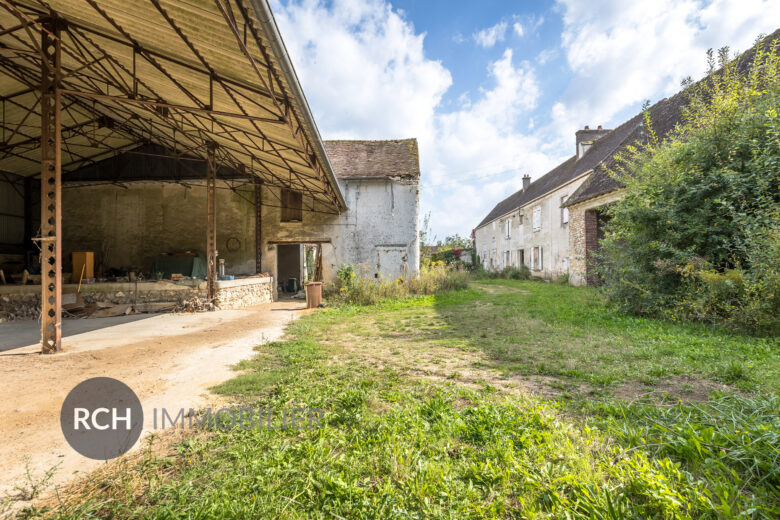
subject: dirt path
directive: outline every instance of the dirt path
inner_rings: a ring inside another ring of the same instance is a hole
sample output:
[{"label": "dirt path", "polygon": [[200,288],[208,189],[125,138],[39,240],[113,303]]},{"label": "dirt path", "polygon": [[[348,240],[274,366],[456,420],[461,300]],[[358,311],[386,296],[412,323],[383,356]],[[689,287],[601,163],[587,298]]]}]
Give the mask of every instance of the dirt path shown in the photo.
[{"label": "dirt path", "polygon": [[[18,493],[14,487],[30,487],[24,472],[28,466],[34,479],[40,479],[46,471],[58,466],[50,484],[61,484],[98,467],[101,463],[81,456],[68,446],[60,430],[59,419],[60,408],[67,393],[80,382],[91,377],[102,376],[114,377],[129,385],[141,399],[145,413],[145,434],[151,431],[153,407],[175,409],[208,405],[213,398],[206,389],[232,376],[230,366],[251,356],[255,345],[280,337],[286,324],[305,312],[302,303],[277,302],[249,309],[180,315],[168,314],[107,326],[99,325],[90,331],[65,337],[63,354],[44,356],[37,354],[38,345],[30,345],[0,352],[0,401],[5,407],[4,421],[0,421],[0,497]],[[37,326],[33,322],[4,324],[0,330],[0,344],[23,344]]]}]

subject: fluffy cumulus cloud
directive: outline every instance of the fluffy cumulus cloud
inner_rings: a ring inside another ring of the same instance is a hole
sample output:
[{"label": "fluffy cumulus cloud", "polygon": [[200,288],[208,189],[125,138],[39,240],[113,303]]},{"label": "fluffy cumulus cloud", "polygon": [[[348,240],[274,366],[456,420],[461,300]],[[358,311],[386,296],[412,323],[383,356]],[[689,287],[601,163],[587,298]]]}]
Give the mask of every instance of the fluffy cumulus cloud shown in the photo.
[{"label": "fluffy cumulus cloud", "polygon": [[[431,211],[434,230],[439,237],[456,232],[467,234],[495,201],[520,185],[522,173],[544,171],[553,161],[540,151],[544,146],[537,139],[514,130],[528,127],[529,111],[536,106],[539,96],[537,80],[530,65],[517,59],[509,49],[486,67],[486,88],[473,94],[460,96],[454,109],[445,112],[440,105],[441,98],[452,82],[450,74],[439,62],[425,57],[423,50],[424,35],[416,34],[412,25],[382,0],[336,0],[331,4],[313,0],[273,4],[276,19],[324,139],[342,138],[375,139],[417,137],[420,143],[423,212]],[[513,169],[497,178],[495,171]]]},{"label": "fluffy cumulus cloud", "polygon": [[[481,89],[463,94],[445,107],[441,102],[453,81],[449,69],[424,54],[424,35],[416,32],[411,22],[385,0],[273,0],[274,13],[324,138],[380,139],[418,137],[422,170],[422,210],[431,213],[434,232],[440,237],[456,232],[466,235],[497,202],[517,189],[525,172],[538,176],[572,152],[573,132],[583,125],[615,125],[647,98],[656,100],[677,90],[682,77],[700,77],[705,70],[705,49],[727,45],[742,51],[750,46],[759,32],[771,32],[780,17],[780,3],[776,0],[656,0],[648,2],[557,0],[556,14],[563,24],[559,47],[546,48],[535,56],[519,56],[520,47],[512,48],[522,33],[524,39],[538,32],[545,21],[541,16],[507,16],[497,24],[473,34],[474,41],[486,47],[505,46],[490,63],[486,61]],[[535,68],[554,60],[560,62],[554,80],[563,84],[562,94],[552,99],[543,95]]]},{"label": "fluffy cumulus cloud", "polygon": [[656,100],[679,90],[680,81],[687,76],[700,78],[706,69],[705,54],[707,49],[730,45],[733,50],[745,50],[751,46],[759,32],[772,32],[780,19],[780,3],[775,0],[657,0],[650,2],[626,2],[622,0],[598,0],[586,2],[579,0],[558,0],[558,6],[563,18],[562,49],[574,77],[562,99],[553,105],[551,115],[561,140],[566,140],[576,128],[585,124],[620,123],[612,120],[615,116],[647,99]]},{"label": "fluffy cumulus cloud", "polygon": [[423,35],[416,34],[411,26],[387,4],[378,0],[335,0],[330,6],[316,0],[273,4],[274,14],[322,134],[328,138],[353,138],[376,139],[397,136],[430,134],[435,108],[452,82],[450,73],[439,62],[426,59],[423,50]]},{"label": "fluffy cumulus cloud", "polygon": [[507,29],[507,23],[502,21],[490,27],[474,33],[473,38],[477,44],[485,48],[490,48],[494,46],[499,42],[504,41]]},{"label": "fluffy cumulus cloud", "polygon": [[[544,152],[544,143],[537,137],[519,132],[517,128],[527,128],[530,121],[529,112],[536,106],[540,92],[536,77],[526,62],[516,63],[512,51],[507,49],[499,60],[490,64],[488,71],[490,87],[479,92],[473,100],[465,98],[457,110],[437,115],[435,140],[431,149],[434,153],[423,163],[426,168],[423,195],[424,209],[431,212],[434,229],[443,233],[456,231],[468,233],[495,203],[518,188],[523,174],[546,171],[555,160]],[[504,170],[504,175],[495,175]]]}]

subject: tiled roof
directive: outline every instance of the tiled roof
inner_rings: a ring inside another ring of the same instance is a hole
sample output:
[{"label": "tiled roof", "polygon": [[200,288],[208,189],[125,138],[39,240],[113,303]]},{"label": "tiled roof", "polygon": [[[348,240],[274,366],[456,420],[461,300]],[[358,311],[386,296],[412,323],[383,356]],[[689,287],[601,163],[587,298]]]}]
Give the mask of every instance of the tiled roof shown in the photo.
[{"label": "tiled roof", "polygon": [[416,138],[395,140],[336,140],[324,141],[324,145],[334,171],[337,178],[347,179],[364,178],[398,178],[406,180],[419,179],[420,175],[418,144]]},{"label": "tiled roof", "polygon": [[[621,135],[621,142],[610,148],[609,153],[594,169],[594,173],[581,185],[563,205],[568,206],[589,200],[603,194],[622,188],[622,184],[609,175],[608,171],[616,165],[616,154],[631,144],[645,138],[642,126],[644,118],[641,112],[612,131]],[[687,100],[687,91],[682,91],[669,98],[666,98],[651,106],[649,110],[652,127],[657,136],[662,139],[670,132],[681,119],[682,109],[685,105]],[[755,53],[755,46],[741,55],[737,64],[737,70],[744,73],[748,70]],[[780,39],[780,28],[763,40],[764,44],[768,46],[769,42],[776,39]],[[599,141],[591,148],[598,148],[603,141]],[[700,81],[708,81],[707,77]]]},{"label": "tiled roof", "polygon": [[[478,228],[569,182],[592,169],[593,173],[569,198],[564,205],[569,206],[621,188],[621,184],[606,172],[615,165],[617,153],[632,143],[644,138],[643,122],[645,117],[640,113],[630,119],[594,143],[580,160],[576,160],[576,156],[571,157],[532,183],[526,191],[520,190],[498,203],[476,228]],[[683,91],[673,96],[659,101],[649,109],[654,132],[660,138],[666,136],[679,121],[686,98],[686,92]],[[743,72],[748,69],[755,51],[755,47],[750,49],[740,56],[737,68]],[[780,37],[780,28],[763,40],[765,44]]]},{"label": "tiled roof", "polygon": [[631,132],[631,128],[623,126],[610,132],[598,140],[585,152],[581,158],[577,160],[576,155],[571,157],[529,185],[527,190],[520,190],[498,204],[493,209],[480,223],[477,227],[478,228],[515,209],[520,207],[533,200],[550,192],[592,170],[611,154],[625,139],[627,133]]}]

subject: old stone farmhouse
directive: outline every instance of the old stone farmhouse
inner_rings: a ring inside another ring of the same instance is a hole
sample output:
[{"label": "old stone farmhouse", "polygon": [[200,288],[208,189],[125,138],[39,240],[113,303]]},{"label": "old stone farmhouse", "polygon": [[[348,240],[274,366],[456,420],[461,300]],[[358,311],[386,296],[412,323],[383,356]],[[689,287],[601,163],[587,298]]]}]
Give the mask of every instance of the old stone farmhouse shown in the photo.
[{"label": "old stone farmhouse", "polygon": [[[574,155],[532,183],[526,175],[521,189],[496,205],[474,230],[475,248],[485,269],[499,270],[509,266],[527,265],[534,274],[550,279],[567,275],[573,285],[598,285],[594,260],[608,217],[605,207],[622,197],[623,186],[607,172],[615,166],[619,154],[630,145],[648,139],[644,112],[636,115],[613,130],[585,128],[576,132]],[[680,120],[687,97],[684,90],[653,105],[647,111],[656,137],[663,139]],[[736,68],[742,72],[748,71],[756,47],[740,55]],[[779,30],[763,39],[763,45],[780,38]]]},{"label": "old stone farmhouse", "polygon": [[482,221],[474,231],[476,251],[485,268],[491,270],[499,270],[509,266],[527,265],[535,274],[549,278],[560,276],[569,272],[569,237],[570,217],[568,209],[561,206],[585,181],[602,156],[590,152],[596,143],[612,133],[600,127],[594,129],[586,128],[575,133],[575,155],[532,183],[528,174],[523,179],[523,188],[498,204]]},{"label": "old stone farmhouse", "polygon": [[[585,128],[576,132],[575,144],[576,154],[532,183],[527,175],[523,180],[524,188],[499,203],[483,220],[475,230],[476,249],[486,269],[499,270],[509,266],[527,265],[535,275],[550,279],[567,275],[573,285],[597,284],[591,259],[596,250],[606,222],[605,206],[621,197],[622,186],[606,172],[614,165],[617,154],[630,144],[645,139],[644,114],[640,113],[613,130]],[[680,93],[655,104],[649,109],[654,131],[662,137],[679,121],[684,94]]]}]

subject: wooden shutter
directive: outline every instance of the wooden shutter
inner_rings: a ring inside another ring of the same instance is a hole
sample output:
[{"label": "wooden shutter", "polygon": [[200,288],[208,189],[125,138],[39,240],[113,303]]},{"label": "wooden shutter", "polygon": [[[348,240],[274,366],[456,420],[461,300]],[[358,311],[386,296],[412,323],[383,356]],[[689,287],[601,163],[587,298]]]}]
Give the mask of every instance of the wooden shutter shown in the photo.
[{"label": "wooden shutter", "polygon": [[296,191],[285,189],[281,189],[281,201],[282,205],[281,214],[281,222],[302,221],[302,193]]}]

